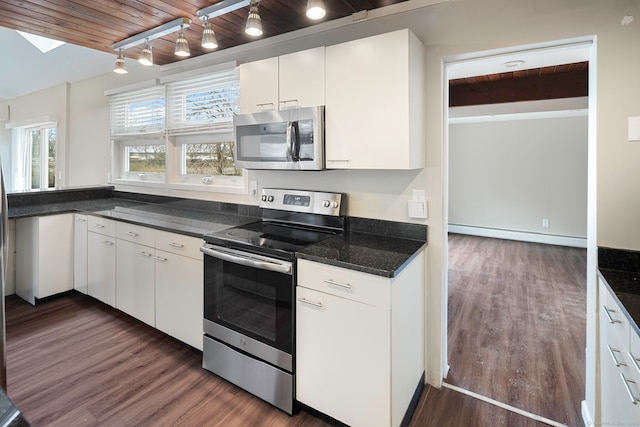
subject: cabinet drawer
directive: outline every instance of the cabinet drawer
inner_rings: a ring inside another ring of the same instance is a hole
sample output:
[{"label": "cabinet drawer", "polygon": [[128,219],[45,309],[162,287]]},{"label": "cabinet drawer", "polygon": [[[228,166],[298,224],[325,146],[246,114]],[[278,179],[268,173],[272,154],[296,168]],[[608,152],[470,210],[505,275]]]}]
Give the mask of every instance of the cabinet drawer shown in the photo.
[{"label": "cabinet drawer", "polygon": [[390,280],[382,277],[347,269],[300,259],[298,263],[297,284],[301,286],[371,305],[390,310]]},{"label": "cabinet drawer", "polygon": [[121,222],[116,222],[116,238],[146,246],[153,247],[155,242],[155,238],[154,229],[142,226]]},{"label": "cabinet drawer", "polygon": [[94,232],[108,236],[115,237],[116,233],[116,221],[100,217],[89,215],[88,218],[88,231]]},{"label": "cabinet drawer", "polygon": [[200,251],[203,241],[198,238],[157,230],[155,232],[155,247],[160,250],[197,259],[202,259],[202,254]]},{"label": "cabinet drawer", "polygon": [[629,346],[630,327],[629,322],[622,309],[619,305],[616,299],[605,285],[601,283],[599,292],[600,302],[600,315],[603,320],[602,327],[606,329],[606,335],[610,337],[613,333],[618,337],[625,347]]}]

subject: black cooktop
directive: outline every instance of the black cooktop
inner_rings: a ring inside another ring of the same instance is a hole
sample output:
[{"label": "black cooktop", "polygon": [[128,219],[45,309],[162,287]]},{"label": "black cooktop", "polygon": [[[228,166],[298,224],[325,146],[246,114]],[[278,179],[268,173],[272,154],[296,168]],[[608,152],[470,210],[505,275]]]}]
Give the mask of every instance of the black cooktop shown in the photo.
[{"label": "black cooktop", "polygon": [[298,224],[284,224],[262,221],[252,223],[224,230],[220,232],[211,233],[204,236],[205,241],[212,244],[249,251],[291,260],[295,259],[295,253],[308,246],[340,233],[340,230],[310,227]]}]

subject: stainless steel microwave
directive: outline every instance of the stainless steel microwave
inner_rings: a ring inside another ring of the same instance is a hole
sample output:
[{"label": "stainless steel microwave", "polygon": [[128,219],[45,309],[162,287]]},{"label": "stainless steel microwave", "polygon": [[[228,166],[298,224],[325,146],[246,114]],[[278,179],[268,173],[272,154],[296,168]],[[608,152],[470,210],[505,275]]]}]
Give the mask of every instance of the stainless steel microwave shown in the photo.
[{"label": "stainless steel microwave", "polygon": [[236,167],[249,169],[294,170],[321,170],[325,168],[324,127],[324,106],[300,108],[235,115],[234,120],[235,143],[234,150]]}]

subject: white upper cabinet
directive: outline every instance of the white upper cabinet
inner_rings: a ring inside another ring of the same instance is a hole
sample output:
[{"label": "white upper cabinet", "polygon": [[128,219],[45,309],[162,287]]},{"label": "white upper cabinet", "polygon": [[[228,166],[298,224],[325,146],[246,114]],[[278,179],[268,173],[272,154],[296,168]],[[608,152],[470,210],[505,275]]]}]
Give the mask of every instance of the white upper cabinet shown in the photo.
[{"label": "white upper cabinet", "polygon": [[326,47],[326,147],[327,169],[416,169],[425,167],[424,108],[424,46],[410,30],[405,29]]},{"label": "white upper cabinet", "polygon": [[252,113],[262,111],[269,111],[288,108],[317,106],[325,104],[325,47],[320,47],[277,57],[251,62],[240,65],[240,107],[241,113]]}]

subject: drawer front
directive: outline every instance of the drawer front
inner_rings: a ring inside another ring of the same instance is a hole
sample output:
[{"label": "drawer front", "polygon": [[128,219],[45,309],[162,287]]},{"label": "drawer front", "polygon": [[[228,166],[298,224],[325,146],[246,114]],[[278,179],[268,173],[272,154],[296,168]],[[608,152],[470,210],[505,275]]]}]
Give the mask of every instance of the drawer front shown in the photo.
[{"label": "drawer front", "polygon": [[199,251],[203,243],[202,239],[184,235],[157,230],[155,230],[155,248],[160,250],[197,259],[202,259],[202,253]]},{"label": "drawer front", "polygon": [[607,336],[611,336],[615,334],[625,347],[629,346],[630,327],[629,322],[614,296],[610,292],[608,288],[604,284],[600,284],[599,296],[600,298],[600,315],[603,320],[603,328],[606,328],[606,332]]},{"label": "drawer front", "polygon": [[88,218],[88,231],[94,232],[108,236],[115,237],[116,233],[116,221],[100,217],[89,215]]},{"label": "drawer front", "polygon": [[297,285],[360,302],[385,309],[390,309],[391,280],[386,278],[356,271],[300,259],[298,262]]},{"label": "drawer front", "polygon": [[155,236],[154,229],[142,226],[127,223],[118,221],[116,224],[116,238],[146,246],[153,247],[155,242]]}]

